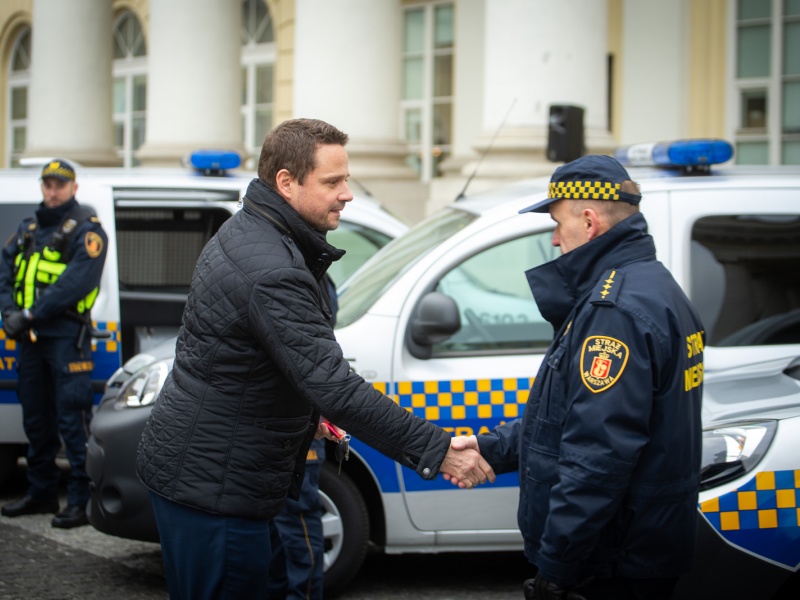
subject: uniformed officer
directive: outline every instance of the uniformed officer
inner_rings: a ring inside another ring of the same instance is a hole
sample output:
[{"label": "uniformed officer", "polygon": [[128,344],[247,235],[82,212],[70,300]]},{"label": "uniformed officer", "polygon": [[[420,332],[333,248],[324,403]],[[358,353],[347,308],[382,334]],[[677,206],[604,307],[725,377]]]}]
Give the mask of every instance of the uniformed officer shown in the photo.
[{"label": "uniformed officer", "polygon": [[[89,480],[85,468],[87,442],[93,402],[90,310],[97,296],[107,249],[107,236],[92,209],[79,205],[74,196],[78,188],[74,168],[67,161],[56,159],[45,165],[41,174],[42,201],[34,217],[25,219],[3,248],[0,264],[0,304],[4,334],[18,343],[18,396],[22,407],[24,428],[29,444],[27,459],[28,492],[22,499],[2,506],[2,514],[9,517],[41,513],[57,513],[52,520],[53,527],[69,528],[87,524],[85,507],[89,497]],[[59,513],[58,486],[61,473],[56,461],[62,439],[70,466],[67,482],[67,507]]]},{"label": "uniformed officer", "polygon": [[701,403],[704,330],[696,311],[666,268],[656,258],[654,242],[639,211],[640,191],[623,167],[610,156],[589,155],[557,168],[552,177],[546,199],[520,212],[548,212],[556,224],[551,243],[561,248],[561,256],[526,273],[541,314],[554,326],[555,337],[539,368],[522,418],[496,427],[490,434],[458,439],[453,447],[476,447],[498,473],[518,470],[520,482],[519,526],[524,538],[526,556],[539,569],[536,578],[525,583],[525,597],[539,600],[668,599],[679,575],[689,570],[693,559],[701,451]]}]

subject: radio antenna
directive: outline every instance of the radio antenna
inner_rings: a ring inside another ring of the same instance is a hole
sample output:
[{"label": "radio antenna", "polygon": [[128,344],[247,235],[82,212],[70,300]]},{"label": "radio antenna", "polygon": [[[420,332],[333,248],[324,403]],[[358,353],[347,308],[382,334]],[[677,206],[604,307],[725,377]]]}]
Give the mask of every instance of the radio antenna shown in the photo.
[{"label": "radio antenna", "polygon": [[514,98],[504,117],[487,146],[481,154],[475,167],[472,173],[468,178],[461,192],[456,196],[456,201],[462,200],[465,196],[466,190],[477,173],[480,166],[486,156],[493,146],[497,136],[504,126],[518,98]]}]

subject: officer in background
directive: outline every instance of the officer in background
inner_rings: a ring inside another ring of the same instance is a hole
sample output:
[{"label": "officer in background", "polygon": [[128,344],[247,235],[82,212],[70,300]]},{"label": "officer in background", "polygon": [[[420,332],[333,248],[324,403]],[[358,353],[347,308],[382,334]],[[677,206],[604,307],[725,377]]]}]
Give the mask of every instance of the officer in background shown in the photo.
[{"label": "officer in background", "polygon": [[[13,517],[29,514],[57,513],[52,520],[53,527],[70,528],[87,524],[85,507],[89,498],[89,479],[85,469],[86,449],[93,404],[90,310],[97,296],[107,249],[107,236],[93,210],[79,205],[74,196],[78,188],[74,169],[67,161],[56,159],[45,165],[41,175],[42,201],[34,217],[23,220],[17,231],[4,246],[0,263],[0,305],[4,334],[18,343],[18,395],[22,408],[24,429],[29,443],[27,462],[28,491],[24,497],[1,508],[2,516]],[[71,469],[67,481],[67,507],[59,513],[58,488],[61,473],[56,461],[62,438]]]},{"label": "officer in background", "polygon": [[[320,469],[326,458],[325,438],[313,441],[307,453],[305,473],[298,500],[287,498],[283,510],[269,523],[273,556],[270,563],[268,600],[323,600],[324,561],[325,545],[322,517],[324,511],[319,493]],[[338,303],[335,285],[327,273],[324,277],[326,282],[332,323],[335,327]]]}]

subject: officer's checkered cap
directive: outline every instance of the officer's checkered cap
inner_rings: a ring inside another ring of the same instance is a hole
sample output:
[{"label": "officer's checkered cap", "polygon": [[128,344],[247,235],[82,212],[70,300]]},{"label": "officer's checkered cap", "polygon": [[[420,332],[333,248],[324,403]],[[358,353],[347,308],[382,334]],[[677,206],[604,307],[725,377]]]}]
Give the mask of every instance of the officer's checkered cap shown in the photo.
[{"label": "officer's checkered cap", "polygon": [[604,155],[587,155],[557,168],[551,178],[547,198],[533,205],[519,211],[519,213],[535,212],[547,213],[551,203],[561,199],[576,199],[622,201],[636,205],[641,200],[641,196],[620,191],[622,182],[631,179],[624,167],[614,158]]}]

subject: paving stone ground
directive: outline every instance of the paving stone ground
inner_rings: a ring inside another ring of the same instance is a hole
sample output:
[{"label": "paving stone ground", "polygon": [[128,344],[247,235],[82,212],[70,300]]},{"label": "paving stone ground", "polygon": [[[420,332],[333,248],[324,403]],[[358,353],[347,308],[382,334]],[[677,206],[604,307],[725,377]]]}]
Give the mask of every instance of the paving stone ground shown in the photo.
[{"label": "paving stone ground", "polygon": [[102,558],[84,550],[72,547],[10,523],[11,519],[0,517],[0,538],[2,545],[2,558],[0,562],[0,598],[7,600],[28,600],[34,598],[45,600],[78,599],[107,599],[124,597],[131,600],[164,599],[168,597],[164,577],[150,572],[138,570],[109,558]]},{"label": "paving stone ground", "polygon": [[[169,598],[161,566],[159,545],[120,539],[100,533],[89,525],[67,530],[50,527],[51,515],[28,515],[14,518],[0,516],[0,600],[116,599],[147,600]],[[0,505],[15,500],[23,495],[26,488],[24,468],[20,468],[20,474],[0,490]],[[66,503],[62,493],[61,504],[63,508]]]}]

